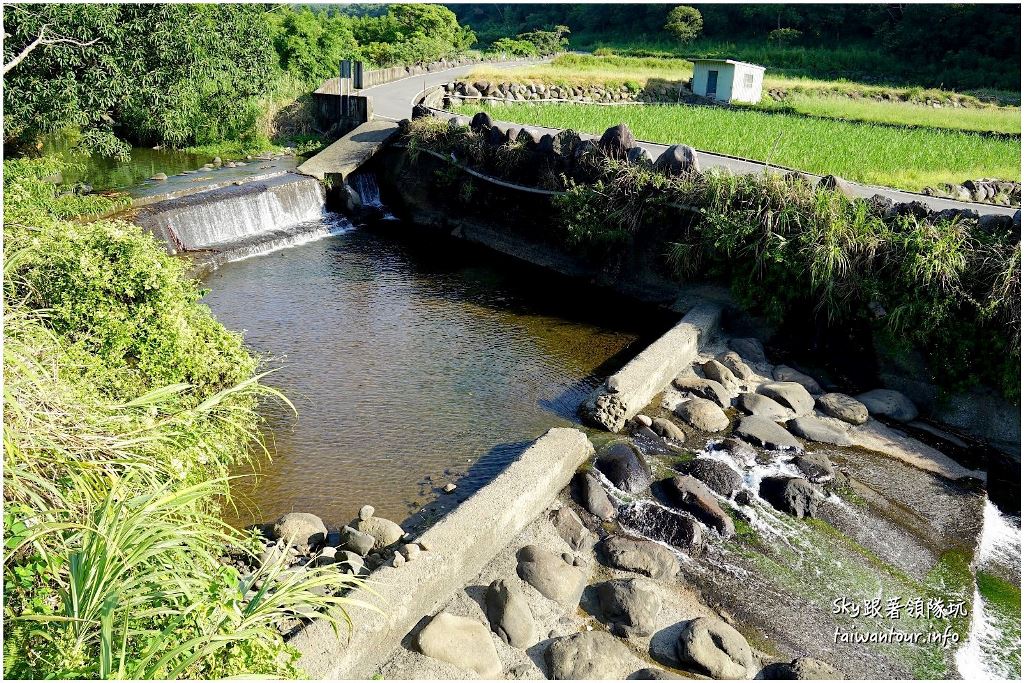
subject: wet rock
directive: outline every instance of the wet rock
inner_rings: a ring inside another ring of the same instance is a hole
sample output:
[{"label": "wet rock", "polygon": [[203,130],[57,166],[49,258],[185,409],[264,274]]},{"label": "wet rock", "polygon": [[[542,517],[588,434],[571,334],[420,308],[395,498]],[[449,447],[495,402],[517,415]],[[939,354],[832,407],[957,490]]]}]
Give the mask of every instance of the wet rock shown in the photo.
[{"label": "wet rock", "polygon": [[624,645],[608,633],[601,631],[587,631],[556,639],[545,652],[544,656],[548,669],[548,678],[554,680],[621,680],[633,666],[634,657]]},{"label": "wet rock", "polygon": [[489,679],[497,678],[502,669],[494,644],[486,627],[474,620],[442,612],[431,619],[416,637],[416,649],[425,655],[454,665],[463,669],[475,672],[479,677]]},{"label": "wet rock", "polygon": [[774,663],[767,666],[763,669],[759,677],[765,680],[845,680],[843,673],[828,663],[808,657],[801,657],[789,663]]},{"label": "wet rock", "polygon": [[757,376],[752,369],[746,364],[737,352],[733,351],[729,351],[721,354],[716,358],[719,362],[731,371],[736,378],[743,380],[749,380],[753,379]]},{"label": "wet rock", "polygon": [[773,371],[773,376],[775,380],[782,382],[795,382],[801,385],[811,394],[818,394],[822,393],[822,389],[818,382],[810,376],[786,365],[777,365]]},{"label": "wet rock", "polygon": [[727,367],[716,360],[712,359],[703,363],[702,368],[706,377],[717,382],[730,391],[740,384],[737,376]]},{"label": "wet rock", "polygon": [[788,432],[770,419],[757,416],[745,416],[740,419],[734,432],[737,436],[753,444],[770,449],[779,449],[802,450],[798,441]]},{"label": "wet rock", "polygon": [[598,145],[601,151],[610,158],[618,160],[626,160],[630,150],[636,147],[636,142],[634,136],[629,128],[626,124],[621,123],[607,129],[599,140]]},{"label": "wet rock", "polygon": [[599,545],[600,553],[609,565],[626,571],[631,571],[657,579],[668,579],[680,572],[677,557],[668,549],[649,541],[632,539],[621,536],[608,536]]},{"label": "wet rock", "polygon": [[337,548],[354,552],[364,557],[373,550],[375,543],[375,538],[369,534],[361,532],[349,526],[346,526],[341,529]]},{"label": "wet rock", "polygon": [[368,519],[355,520],[352,525],[356,530],[374,537],[374,549],[380,549],[391,545],[399,541],[405,533],[403,529],[396,523],[388,519],[377,517],[371,517]]},{"label": "wet rock", "polygon": [[680,634],[677,644],[677,655],[682,663],[696,666],[701,672],[718,679],[747,679],[754,663],[753,654],[745,638],[735,629],[722,621],[705,617],[700,617],[687,623]]},{"label": "wet rock", "polygon": [[678,468],[685,473],[692,476],[723,497],[728,498],[742,485],[742,478],[741,474],[724,462],[715,458],[699,457]]},{"label": "wet rock", "polygon": [[654,418],[650,427],[657,435],[664,438],[673,440],[682,443],[686,442],[686,434],[684,430],[668,419],[662,418]]},{"label": "wet rock", "polygon": [[701,398],[695,397],[678,405],[675,409],[675,414],[689,427],[705,432],[713,433],[726,429],[729,425],[729,420],[720,406],[714,402]]},{"label": "wet rock", "polygon": [[839,446],[848,446],[854,444],[849,436],[816,417],[809,415],[789,420],[786,425],[792,433],[803,438],[811,441]]},{"label": "wet rock", "polygon": [[733,338],[728,341],[728,347],[737,353],[742,357],[759,364],[767,363],[762,343],[757,338]]},{"label": "wet rock", "polygon": [[517,574],[525,581],[538,590],[541,594],[567,608],[575,607],[579,602],[586,584],[587,576],[581,569],[565,562],[560,556],[534,545],[528,545],[518,551]]},{"label": "wet rock", "polygon": [[908,422],[915,419],[918,414],[916,407],[907,397],[898,391],[885,389],[876,389],[861,394],[856,397],[867,409],[871,415],[881,415],[899,422]]},{"label": "wet rock", "polygon": [[161,172],[155,174],[149,179],[157,181],[165,181],[169,178],[166,174]]},{"label": "wet rock", "polygon": [[784,406],[793,410],[798,416],[810,414],[813,410],[816,401],[803,386],[794,382],[767,382],[758,387],[757,393],[767,396]]},{"label": "wet rock", "polygon": [[736,406],[748,414],[767,418],[773,421],[784,420],[792,415],[792,411],[771,398],[761,394],[746,392],[739,395]]},{"label": "wet rock", "polygon": [[605,618],[611,625],[612,633],[621,637],[638,636],[643,637],[653,634],[661,607],[661,600],[658,594],[646,580],[634,578],[630,579],[617,579],[598,584],[597,589],[598,602]]},{"label": "wet rock", "polygon": [[619,520],[621,524],[644,536],[673,546],[693,555],[699,554],[703,543],[703,534],[700,524],[691,516],[683,514],[649,501],[639,501],[621,509],[619,513]]},{"label": "wet rock", "polygon": [[574,475],[574,487],[578,501],[586,510],[605,522],[614,518],[616,514],[616,508],[609,498],[607,493],[596,476],[589,472],[584,472]]},{"label": "wet rock", "polygon": [[629,680],[685,680],[682,676],[657,668],[644,668],[635,672],[628,677]]},{"label": "wet rock", "polygon": [[293,513],[285,514],[275,522],[272,532],[272,540],[281,540],[288,544],[301,548],[307,548],[322,544],[326,539],[327,529],[322,520],[315,515],[308,513]]},{"label": "wet rock", "polygon": [[733,500],[739,505],[744,506],[752,506],[754,503],[754,498],[750,491],[745,489],[736,492]]},{"label": "wet rock", "polygon": [[650,485],[652,478],[652,472],[650,466],[644,459],[641,454],[626,442],[618,442],[610,445],[601,452],[596,461],[596,467],[620,490],[632,493],[636,493],[644,490]]},{"label": "wet rock", "polygon": [[513,647],[525,649],[538,642],[536,627],[526,596],[515,585],[505,580],[496,580],[489,585],[485,595],[485,605],[486,613],[492,629],[504,642]]},{"label": "wet rock", "polygon": [[830,416],[854,425],[864,424],[868,419],[869,415],[867,407],[862,403],[845,394],[835,392],[823,394],[817,398],[817,405],[821,411]]},{"label": "wet rock", "polygon": [[672,442],[660,436],[654,431],[648,427],[640,426],[633,429],[631,433],[632,441],[633,445],[644,455],[664,455],[673,453],[681,450],[681,445],[674,441]]},{"label": "wet rock", "polygon": [[655,162],[655,169],[666,175],[673,176],[679,176],[700,171],[700,165],[695,148],[685,145],[673,145],[664,151]]},{"label": "wet rock", "polygon": [[767,477],[761,480],[759,495],[776,509],[799,518],[815,516],[820,495],[817,488],[807,480],[795,477]]},{"label": "wet rock", "polygon": [[442,488],[442,492],[446,494],[453,493],[458,487],[453,483],[450,482],[445,484]]},{"label": "wet rock", "polygon": [[575,550],[580,550],[590,541],[591,535],[577,514],[566,505],[551,513],[551,520],[559,534],[568,545]]},{"label": "wet rock", "polygon": [[705,525],[716,530],[725,538],[731,538],[735,533],[735,527],[732,519],[721,507],[717,500],[705,484],[691,475],[674,477],[666,482],[666,490],[674,505],[689,512]]},{"label": "wet rock", "polygon": [[758,455],[756,450],[746,442],[734,437],[728,437],[718,442],[709,445],[709,448],[714,451],[719,451],[727,453],[742,467],[751,466],[755,463]]},{"label": "wet rock", "polygon": [[721,408],[728,408],[731,404],[729,391],[720,383],[714,380],[689,376],[681,376],[674,379],[672,384],[677,389],[682,392],[717,403]]},{"label": "wet rock", "polygon": [[815,452],[796,456],[793,461],[796,466],[807,478],[813,482],[818,482],[830,479],[834,477],[836,473],[834,466],[828,456],[823,453]]}]

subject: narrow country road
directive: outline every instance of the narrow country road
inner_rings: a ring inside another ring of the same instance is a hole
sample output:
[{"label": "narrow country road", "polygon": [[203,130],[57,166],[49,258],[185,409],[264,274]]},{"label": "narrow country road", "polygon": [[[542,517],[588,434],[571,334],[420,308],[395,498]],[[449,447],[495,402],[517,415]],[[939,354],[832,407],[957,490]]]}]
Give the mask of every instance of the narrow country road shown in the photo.
[{"label": "narrow country road", "polygon": [[[361,90],[359,94],[373,96],[374,117],[398,121],[410,117],[414,101],[425,89],[445,83],[471,72],[480,65],[471,64],[436,72],[418,75]],[[868,198],[879,194],[898,203],[920,201],[934,211],[949,209],[974,210],[980,215],[991,214],[1012,215],[1020,209],[973,202],[963,202],[884,187],[867,185],[850,182],[850,188],[854,196]],[[748,174],[765,172],[765,163],[698,150],[697,154],[701,168],[724,168],[738,174]],[[653,158],[657,158],[669,145],[641,142],[641,146],[647,149]],[[529,62],[517,62],[488,64],[490,68],[510,69]],[[770,169],[783,174],[793,169],[771,166]],[[553,133],[558,130],[531,126],[534,130]],[[822,176],[808,173],[809,177],[816,180]],[[435,111],[440,115],[455,116],[447,112]],[[584,138],[598,138],[594,135],[583,135]]]}]

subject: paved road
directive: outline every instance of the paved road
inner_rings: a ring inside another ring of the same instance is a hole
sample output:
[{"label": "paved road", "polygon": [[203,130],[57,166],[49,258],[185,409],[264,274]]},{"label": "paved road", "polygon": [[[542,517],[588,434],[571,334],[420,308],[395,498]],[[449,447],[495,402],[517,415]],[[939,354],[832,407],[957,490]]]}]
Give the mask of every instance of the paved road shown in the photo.
[{"label": "paved road", "polygon": [[[450,69],[411,77],[365,89],[360,94],[373,95],[374,117],[398,120],[410,117],[414,101],[424,89],[439,85],[465,75],[475,69],[478,65],[465,65]],[[879,193],[895,202],[920,201],[933,210],[956,209],[967,209],[976,211],[980,214],[995,214],[1012,215],[1019,209],[972,202],[962,202],[876,186],[865,185],[850,182],[853,195],[868,198]],[[697,155],[702,168],[724,168],[736,173],[746,174],[764,172],[764,163],[698,150]],[[641,142],[641,146],[645,148],[656,158],[669,146],[655,143]],[[513,68],[527,62],[520,63],[488,64],[493,68]],[[770,169],[785,173],[792,169],[774,167]],[[556,132],[552,129],[531,127],[542,132]],[[813,179],[821,178],[813,174],[806,174]]]}]

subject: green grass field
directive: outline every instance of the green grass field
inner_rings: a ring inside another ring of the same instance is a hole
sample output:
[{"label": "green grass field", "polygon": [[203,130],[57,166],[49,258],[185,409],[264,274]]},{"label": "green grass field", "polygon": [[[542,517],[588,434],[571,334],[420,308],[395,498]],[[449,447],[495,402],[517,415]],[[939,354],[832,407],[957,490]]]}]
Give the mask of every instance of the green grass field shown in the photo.
[{"label": "green grass field", "polygon": [[[638,139],[669,144],[681,142],[702,150],[765,161],[781,133],[770,162],[818,174],[836,174],[850,180],[917,191],[944,182],[954,183],[981,177],[1020,179],[1020,140],[928,128],[904,128],[745,110],[675,105],[641,106],[547,105],[519,104],[493,106],[490,110],[495,119],[555,128],[568,128],[597,134],[618,123],[627,123]],[[480,106],[461,107],[460,113],[473,114]]]}]

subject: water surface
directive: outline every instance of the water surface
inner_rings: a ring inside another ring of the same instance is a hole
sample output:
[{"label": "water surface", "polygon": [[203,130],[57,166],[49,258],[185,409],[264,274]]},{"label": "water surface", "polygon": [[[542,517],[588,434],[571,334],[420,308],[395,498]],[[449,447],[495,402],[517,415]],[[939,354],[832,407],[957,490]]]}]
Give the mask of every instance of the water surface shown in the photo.
[{"label": "water surface", "polygon": [[458,483],[457,499],[486,483],[531,441],[552,426],[576,423],[576,408],[591,389],[669,325],[672,317],[466,245],[449,241],[412,242],[362,229],[228,265],[208,276],[206,301],[226,327],[243,331],[248,344],[282,369],[267,380],[294,401],[297,417],[280,404],[267,407],[274,458],[264,465],[255,487],[235,486],[244,504],[236,523],[270,520],[289,510],[319,514],[329,525],[349,522],[362,504],[374,504],[379,514],[401,521],[437,495],[446,481]]}]

